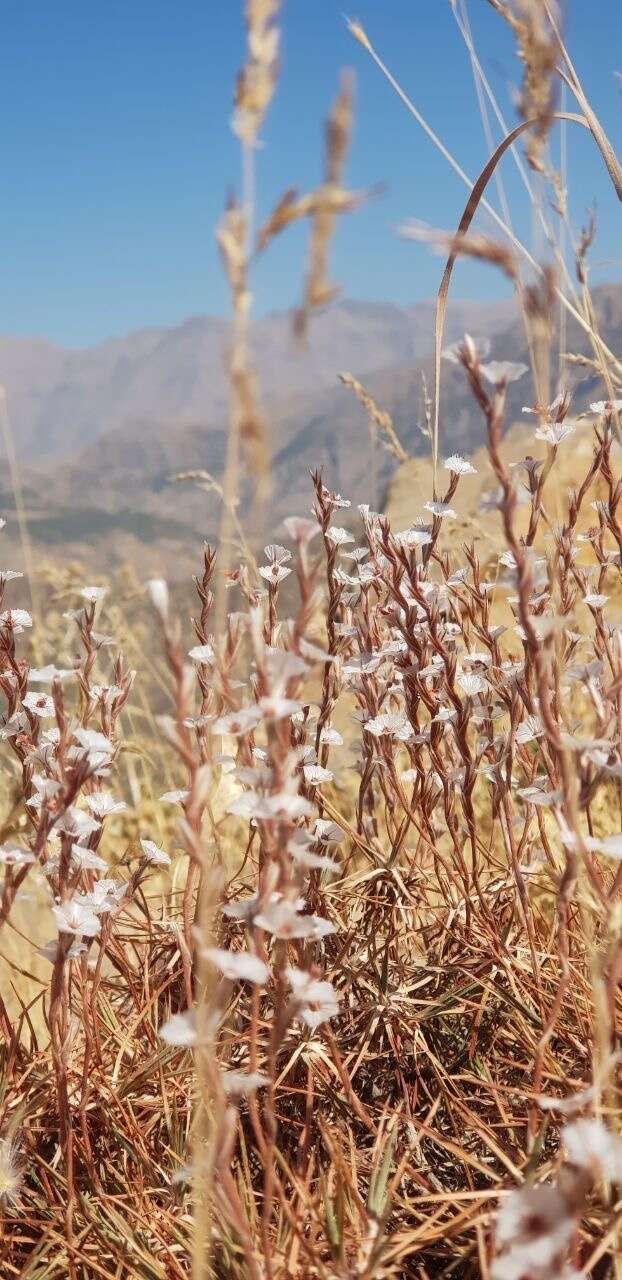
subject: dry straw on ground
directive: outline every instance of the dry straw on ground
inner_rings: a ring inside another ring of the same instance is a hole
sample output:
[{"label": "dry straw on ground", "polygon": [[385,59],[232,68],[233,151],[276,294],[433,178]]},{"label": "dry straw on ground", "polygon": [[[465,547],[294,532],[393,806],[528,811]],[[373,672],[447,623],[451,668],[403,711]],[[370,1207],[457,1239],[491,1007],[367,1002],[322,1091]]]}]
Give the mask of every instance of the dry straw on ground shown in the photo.
[{"label": "dry straw on ground", "polygon": [[[546,399],[553,301],[580,315],[606,388],[619,386],[620,365],[595,334],[582,245],[576,279],[561,265],[526,283],[513,242],[513,273],[530,329],[538,399],[530,410],[534,444],[523,457],[503,441],[508,385],[528,371],[510,360],[488,361],[469,335],[446,355],[458,363],[482,414],[483,449],[473,463],[448,450],[428,470],[434,489],[412,504],[403,526],[334,492],[319,471],[310,479],[311,518],[293,515],[257,559],[204,549],[193,628],[186,626],[162,579],[147,584],[164,665],[157,668],[152,631],[142,657],[168,694],[167,710],[147,716],[137,681],[106,632],[113,611],[102,587],[84,587],[65,620],[75,637],[54,647],[42,630],[38,666],[29,660],[30,613],[12,605],[12,573],[0,572],[2,954],[0,1144],[3,1276],[45,1280],[317,1277],[321,1280],[451,1276],[506,1280],[555,1280],[618,1274],[622,1151],[618,1048],[622,962],[622,615],[618,614],[622,557],[617,401],[608,390],[584,420],[571,417],[568,395]],[[257,400],[246,356],[250,209],[232,204],[220,235],[237,313],[232,371],[232,434],[252,444],[246,409]],[[278,5],[248,3],[249,62],[239,82],[235,123],[247,150],[252,147],[276,82]],[[315,228],[304,318],[325,295],[326,253],[349,128],[347,83],[331,117],[326,182],[304,208]],[[539,123],[531,161],[550,171],[545,152],[559,42],[551,17],[544,33],[517,30],[526,64],[525,109]],[[449,534],[485,463],[494,485],[481,544]],[[390,419],[348,374],[346,381],[400,460],[405,456]],[[465,233],[447,238],[449,254],[470,248],[507,267],[508,248]],[[302,206],[288,195],[258,238],[262,249]],[[235,504],[238,460],[222,489],[231,534],[243,540]],[[523,25],[535,9],[494,5]],[[357,40],[375,57],[368,36],[354,25]]]}]

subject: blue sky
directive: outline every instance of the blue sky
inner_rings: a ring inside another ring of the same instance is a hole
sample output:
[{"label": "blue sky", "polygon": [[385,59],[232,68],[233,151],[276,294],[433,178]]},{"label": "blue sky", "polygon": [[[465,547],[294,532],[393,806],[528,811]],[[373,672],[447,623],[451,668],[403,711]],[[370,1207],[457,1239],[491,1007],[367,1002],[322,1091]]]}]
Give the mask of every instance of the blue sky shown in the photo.
[{"label": "blue sky", "polygon": [[[41,335],[77,346],[137,327],[176,323],[191,314],[227,312],[227,296],[212,235],[227,189],[239,183],[239,152],[228,126],[234,78],[243,56],[243,27],[238,0],[28,0],[4,0],[0,56],[0,150],[3,192],[0,211],[3,293],[2,332]],[[348,177],[353,187],[384,183],[384,193],[343,224],[335,244],[333,272],[349,296],[411,303],[435,293],[441,264],[425,247],[398,240],[396,226],[411,216],[448,228],[457,221],[466,193],[346,29],[343,9],[363,23],[385,61],[470,174],[475,174],[487,158],[468,59],[446,0],[290,0],[284,7],[282,76],[257,158],[259,212],[264,215],[286,187],[314,185],[321,172],[323,119],[336,87],[340,66],[353,66],[357,80],[357,121]],[[575,63],[615,145],[622,141],[622,84],[613,73],[622,69],[622,5],[619,0],[569,0],[566,31]],[[598,202],[599,234],[594,253],[594,279],[622,277],[621,212],[588,139],[576,128],[567,139],[573,178],[570,207],[577,225],[592,198]],[[515,119],[510,96],[521,75],[507,31],[485,0],[469,0],[470,16],[481,60],[511,122]],[[296,228],[273,249],[255,276],[259,312],[289,306],[297,299],[304,265],[305,234]],[[490,298],[503,289],[491,269],[462,264],[455,285],[458,296]],[[530,240],[530,217],[508,161],[508,192],[517,199],[517,229]]]}]

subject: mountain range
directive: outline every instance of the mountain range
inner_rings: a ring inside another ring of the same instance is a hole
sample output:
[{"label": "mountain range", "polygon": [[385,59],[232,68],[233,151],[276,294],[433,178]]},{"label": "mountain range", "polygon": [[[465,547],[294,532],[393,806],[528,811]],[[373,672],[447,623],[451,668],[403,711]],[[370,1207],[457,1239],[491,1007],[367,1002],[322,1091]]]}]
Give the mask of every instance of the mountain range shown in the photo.
[{"label": "mountain range", "polygon": [[[35,558],[54,561],[61,553],[103,572],[131,559],[144,572],[188,573],[188,547],[217,533],[220,503],[215,495],[174,479],[179,472],[203,468],[219,479],[226,457],[228,324],[220,318],[195,317],[171,328],[140,330],[89,348],[68,350],[41,339],[0,338],[0,381],[7,395],[9,442],[4,441],[0,479],[0,514],[7,519],[2,560],[20,561],[15,479]],[[261,318],[254,324],[252,346],[270,432],[273,490],[267,509],[251,516],[252,532],[275,537],[284,515],[308,510],[312,499],[308,470],[321,465],[329,485],[355,500],[380,505],[397,464],[370,436],[365,412],[337,377],[342,370],[354,374],[390,414],[406,451],[414,456],[430,451],[424,432],[424,381],[432,388],[433,301],[403,309],[393,304],[344,301],[314,317],[304,346],[294,339],[290,314],[280,313]],[[446,339],[450,343],[467,331],[490,340],[492,358],[526,360],[526,342],[514,299],[491,303],[454,302],[449,308]],[[482,422],[459,367],[443,364],[442,445],[444,452],[471,452],[482,442]],[[622,285],[606,285],[593,291],[602,337],[615,352],[622,350]],[[571,367],[578,402],[592,396],[597,382],[589,370]],[[511,389],[508,419],[515,418],[530,394],[527,377]],[[588,352],[585,334],[571,321],[566,338],[567,350]],[[244,489],[245,525],[249,515],[250,489]]]}]

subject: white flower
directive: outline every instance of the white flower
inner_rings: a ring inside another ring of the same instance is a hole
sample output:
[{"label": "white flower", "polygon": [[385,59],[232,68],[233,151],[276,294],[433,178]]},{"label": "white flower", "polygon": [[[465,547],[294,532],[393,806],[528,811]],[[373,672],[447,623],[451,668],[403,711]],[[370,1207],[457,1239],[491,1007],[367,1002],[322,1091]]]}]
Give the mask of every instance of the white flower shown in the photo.
[{"label": "white flower", "polygon": [[98,880],[91,892],[80,896],[79,903],[96,915],[106,914],[116,909],[125,897],[128,887],[126,883],[112,878]]},{"label": "white flower", "polygon": [[622,859],[622,835],[611,835],[603,838],[584,837],[584,842],[586,846],[590,851],[597,852],[616,859]]},{"label": "white flower", "polygon": [[476,344],[473,338],[466,332],[463,340],[454,343],[445,348],[441,353],[443,358],[454,364],[461,364],[460,356],[464,346],[473,360],[476,354],[485,359],[490,350],[490,341],[487,339],[478,339]]},{"label": "white flower", "polygon": [[561,798],[561,791],[555,791],[546,792],[539,785],[533,785],[522,788],[519,788],[517,794],[527,803],[540,807],[550,806],[558,803]]},{"label": "white flower", "polygon": [[163,793],[160,797],[160,802],[175,804],[185,804],[189,797],[190,793],[188,789],[178,789]]},{"label": "white flower", "polygon": [[304,843],[292,838],[288,843],[288,850],[295,862],[310,870],[314,869],[323,870],[335,873],[339,871],[339,864],[328,856],[316,854],[312,853]]},{"label": "white flower", "polygon": [[457,475],[476,474],[476,468],[467,460],[456,453],[447,458],[444,463],[444,468]]},{"label": "white flower", "polygon": [[225,736],[242,736],[250,731],[258,725],[262,718],[261,708],[255,705],[227,714],[214,722],[211,727],[213,733]]},{"label": "white flower", "polygon": [[330,526],[326,532],[326,538],[335,545],[340,545],[353,544],[355,540],[354,536],[344,528]]},{"label": "white flower", "polygon": [[110,792],[102,791],[97,791],[85,797],[85,802],[89,809],[101,820],[108,816],[120,813],[127,810],[127,804],[123,801],[115,799]]},{"label": "white flower", "polygon": [[229,815],[247,819],[266,819],[272,816],[265,797],[260,795],[252,788],[235,797],[228,805],[226,811]]},{"label": "white flower", "polygon": [[319,741],[324,744],[338,746],[343,744],[343,737],[336,729],[330,726],[325,726],[321,731]]},{"label": "white flower", "polygon": [[32,617],[26,610],[19,608],[15,608],[4,611],[0,615],[0,626],[11,630],[16,634],[22,633],[24,629],[32,627]]},{"label": "white flower", "polygon": [[74,842],[71,849],[72,858],[81,869],[96,870],[104,871],[108,870],[108,865],[102,857],[89,848]]},{"label": "white flower", "polygon": [[425,509],[435,516],[441,518],[446,517],[451,518],[455,518],[457,514],[455,510],[450,505],[438,501],[430,500],[424,504]]},{"label": "white flower", "polygon": [[229,903],[222,907],[222,914],[228,918],[238,920],[249,921],[253,919],[256,910],[259,903],[259,899],[258,895],[251,895],[244,898]]},{"label": "white flower", "polygon": [[288,535],[295,541],[303,545],[307,545],[320,531],[320,526],[316,520],[311,520],[304,517],[292,516],[286,518],[283,523]]},{"label": "white flower", "polygon": [[107,587],[97,586],[87,586],[81,589],[80,595],[89,603],[95,603],[105,598],[108,592]]},{"label": "white flower", "polygon": [[53,717],[55,713],[55,707],[54,702],[51,696],[43,694],[39,694],[32,691],[27,693],[23,699],[23,706],[34,715],[42,719]]},{"label": "white flower", "polygon": [[158,846],[154,841],[141,838],[140,843],[145,855],[149,862],[155,865],[171,865],[171,860],[170,855],[163,849]]},{"label": "white flower", "polygon": [[332,781],[334,777],[333,773],[328,769],[316,764],[304,765],[303,771],[306,782],[312,785],[320,785],[324,783],[328,783]]},{"label": "white flower", "polygon": [[214,650],[211,644],[196,645],[190,650],[188,656],[195,662],[200,665],[209,664],[213,664],[215,656]]},{"label": "white flower", "polygon": [[413,736],[413,727],[402,712],[389,713],[381,713],[377,716],[368,720],[364,724],[364,729],[375,737],[389,735],[400,741],[406,741]]},{"label": "white flower", "polygon": [[600,415],[605,414],[609,416],[614,412],[622,412],[622,400],[616,400],[612,401],[601,401],[590,403],[590,411]]},{"label": "white flower", "polygon": [[84,902],[77,899],[71,899],[52,908],[58,927],[60,932],[89,937],[93,937],[100,933],[100,922],[95,913]]},{"label": "white flower", "polygon": [[175,1014],[159,1029],[159,1036],[165,1043],[178,1047],[191,1047],[197,1043],[196,1021],[194,1011],[188,1010],[182,1013]]},{"label": "white flower", "polygon": [[557,446],[574,433],[574,425],[567,423],[547,423],[539,426],[535,431],[535,437],[541,439],[554,446]]},{"label": "white flower", "polygon": [[250,1073],[232,1070],[223,1073],[222,1079],[223,1087],[226,1093],[234,1097],[244,1097],[269,1083],[269,1077],[263,1072],[254,1072]]},{"label": "white flower", "polygon": [[574,1220],[569,1212],[568,1203],[557,1187],[543,1184],[532,1187],[525,1187],[511,1193],[499,1208],[496,1223],[496,1248],[504,1250],[496,1260],[492,1273],[494,1280],[520,1280],[524,1276],[541,1276],[552,1274],[549,1269],[558,1256],[566,1251],[571,1243],[575,1228]]},{"label": "white flower", "polygon": [[596,593],[587,593],[584,598],[584,603],[588,606],[595,609],[602,609],[609,599],[607,595]]},{"label": "white flower", "polygon": [[335,508],[346,509],[351,508],[351,500],[343,498],[340,494],[332,492],[324,485],[322,488],[322,495],[325,501],[326,501]]},{"label": "white flower", "polygon": [[457,678],[458,682],[467,696],[471,697],[479,693],[484,693],[488,691],[489,687],[487,680],[480,674],[473,672],[462,672]]},{"label": "white flower", "polygon": [[492,361],[480,366],[482,374],[491,384],[495,385],[512,382],[521,378],[528,370],[528,366],[520,362],[498,361]]},{"label": "white flower", "polygon": [[429,545],[432,541],[432,535],[428,530],[414,527],[402,532],[396,535],[396,539],[401,545],[408,546],[422,546]]},{"label": "white flower", "polygon": [[564,1127],[562,1134],[562,1139],[571,1162],[587,1170],[594,1176],[608,1182],[618,1182],[622,1177],[622,1140],[607,1129],[599,1120],[579,1119]]},{"label": "white flower", "polygon": [[115,751],[114,745],[108,737],[100,732],[92,729],[80,727],[75,729],[73,735],[79,744],[89,756],[100,757],[110,757]]},{"label": "white flower", "polygon": [[282,564],[291,561],[292,555],[290,551],[279,544],[270,544],[263,549],[267,559],[272,563]]},{"label": "white flower", "polygon": [[276,721],[295,714],[301,710],[301,703],[295,700],[275,695],[263,697],[259,700],[258,707],[262,718],[268,721]]},{"label": "white flower", "polygon": [[225,977],[234,980],[243,980],[259,985],[264,985],[270,977],[270,971],[267,965],[257,956],[249,952],[232,952],[224,949],[214,948],[206,948],[203,954]]},{"label": "white flower", "polygon": [[335,926],[324,918],[311,915],[303,916],[299,914],[295,905],[285,900],[270,901],[254,919],[256,925],[280,939],[307,938],[311,940],[317,940],[335,932]]},{"label": "white flower", "polygon": [[339,1013],[339,1007],[337,995],[330,982],[313,978],[309,973],[295,968],[288,968],[286,972],[297,1006],[297,1016],[311,1028],[314,1029]]},{"label": "white flower", "polygon": [[264,579],[273,584],[278,584],[291,574],[292,570],[284,565],[280,564],[276,561],[271,564],[266,566],[259,566],[259,573]]},{"label": "white flower", "polygon": [[518,727],[515,737],[517,743],[524,744],[528,743],[542,736],[543,730],[540,720],[534,716],[527,716],[523,722]]},{"label": "white flower", "polygon": [[87,838],[92,834],[100,829],[100,822],[83,810],[75,806],[71,806],[57,819],[54,830],[71,836],[79,843],[82,838]]},{"label": "white flower", "polygon": [[47,666],[39,669],[31,668],[28,673],[28,679],[29,683],[38,684],[44,684],[51,683],[55,680],[62,680],[70,676],[75,675],[75,670],[67,669],[59,669],[51,664]]},{"label": "white flower", "polygon": [[329,844],[341,842],[345,837],[345,833],[341,827],[331,820],[318,818],[315,823],[313,832],[315,840],[321,843]]},{"label": "white flower", "polygon": [[[12,569],[0,569],[0,584],[5,584],[13,580],[19,579],[23,577],[23,573]],[[0,527],[3,527],[3,521]]]},{"label": "white flower", "polygon": [[148,581],[146,585],[147,592],[152,606],[164,621],[168,615],[169,603],[169,596],[168,587],[164,579],[159,578],[155,578]]},{"label": "white flower", "polygon": [[18,846],[0,846],[0,865],[11,866],[22,866],[29,865],[35,862],[35,858],[31,851]]},{"label": "white flower", "polygon": [[[54,964],[58,956],[59,944],[58,940],[54,939],[43,946],[37,948],[39,954],[53,964]],[[66,958],[72,960],[87,951],[86,943],[76,941],[70,945],[65,954]]]}]

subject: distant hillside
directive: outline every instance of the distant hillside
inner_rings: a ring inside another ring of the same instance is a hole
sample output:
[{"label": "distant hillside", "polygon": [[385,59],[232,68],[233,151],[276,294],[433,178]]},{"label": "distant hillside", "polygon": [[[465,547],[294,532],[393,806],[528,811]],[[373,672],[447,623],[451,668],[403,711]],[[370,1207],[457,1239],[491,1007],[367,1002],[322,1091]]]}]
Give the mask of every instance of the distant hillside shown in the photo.
[{"label": "distant hillside", "polygon": [[[148,436],[165,425],[177,428],[198,422],[207,427],[222,426],[227,404],[226,359],[230,328],[224,319],[196,316],[173,328],[142,330],[82,350],[66,350],[43,340],[0,337],[0,383],[5,387],[18,453],[26,461],[72,454],[108,432],[128,428]],[[425,358],[431,349],[433,303],[423,303],[410,309],[382,303],[341,302],[314,319],[304,347],[292,338],[291,314],[279,313],[260,319],[253,326],[254,357],[266,399],[272,403],[333,386],[339,368],[364,373]],[[457,303],[450,314],[450,328],[456,335],[468,326],[488,331],[492,325],[509,323],[514,305],[509,301],[485,306],[473,303]]]},{"label": "distant hillside", "polygon": [[[31,539],[37,551],[53,557],[62,551],[104,569],[131,557],[138,566],[174,574],[187,573],[185,550],[200,537],[215,537],[220,514],[216,497],[173,479],[181,470],[204,469],[220,477],[226,457],[226,382],[223,366],[227,329],[222,321],[197,319],[169,331],[145,331],[83,352],[63,353],[45,343],[0,340],[0,364],[6,359],[13,431],[20,448],[25,507]],[[253,512],[244,494],[244,522],[253,535],[276,534],[279,521],[289,513],[310,509],[309,469],[322,465],[328,482],[350,498],[381,505],[397,466],[380,444],[372,445],[365,412],[336,377],[343,368],[355,373],[390,414],[406,450],[415,456],[430,453],[423,431],[423,374],[432,390],[433,303],[407,309],[378,304],[342,303],[314,320],[306,350],[292,343],[290,318],[282,315],[262,319],[256,326],[255,344],[271,429],[273,493],[265,513]],[[512,300],[490,306],[458,302],[450,310],[448,342],[468,329],[479,337],[489,336],[493,357],[528,361],[523,331]],[[482,443],[482,422],[460,369],[444,362],[441,425],[441,450],[471,453]],[[622,350],[622,286],[604,286],[594,292],[603,338],[616,351]],[[597,379],[574,366],[567,371],[579,409],[599,391]],[[10,517],[4,537],[20,556],[7,474],[0,485],[0,512]],[[516,420],[532,393],[528,376],[509,390],[508,423]],[[566,342],[569,351],[588,351],[586,335],[570,322]],[[21,431],[19,403],[30,429]]]}]

